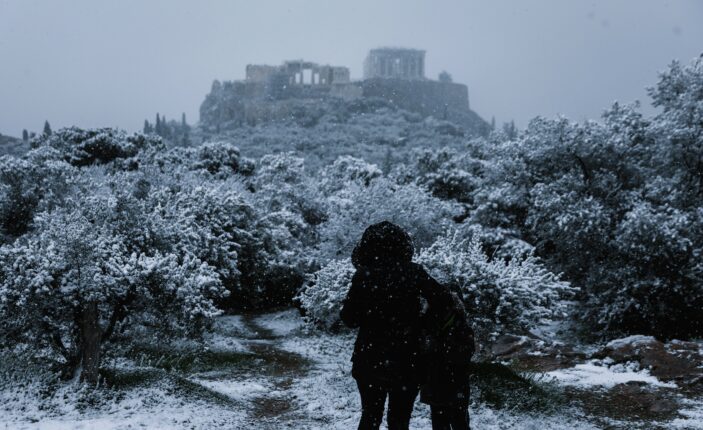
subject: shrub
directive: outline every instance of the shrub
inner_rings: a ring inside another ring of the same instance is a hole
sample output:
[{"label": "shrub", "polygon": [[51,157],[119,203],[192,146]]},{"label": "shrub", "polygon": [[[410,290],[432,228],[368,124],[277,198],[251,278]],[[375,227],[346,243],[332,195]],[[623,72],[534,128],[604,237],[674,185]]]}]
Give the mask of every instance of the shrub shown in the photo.
[{"label": "shrub", "polygon": [[345,187],[328,197],[326,201],[328,220],[320,225],[319,256],[322,261],[333,258],[337,259],[350,255],[353,247],[358,241],[368,225],[386,220],[396,223],[409,231],[417,247],[426,246],[453,224],[452,218],[460,212],[457,203],[445,201],[432,196],[425,190],[415,184],[399,185],[385,178],[376,178],[367,186],[353,182],[348,182]]},{"label": "shrub", "polygon": [[160,138],[152,135],[135,134],[129,135],[122,131],[110,128],[84,130],[77,127],[72,127],[59,130],[49,135],[43,135],[32,145],[37,146],[49,146],[58,150],[67,162],[75,166],[84,166],[92,164],[105,164],[114,160],[135,157],[139,151],[149,148],[165,149]]},{"label": "shrub", "polygon": [[417,261],[425,266],[438,281],[452,288],[457,288],[462,292],[465,305],[479,336],[484,338],[493,333],[527,330],[546,319],[558,318],[566,316],[566,307],[563,300],[574,292],[567,282],[561,281],[557,275],[548,271],[534,255],[522,256],[515,256],[508,261],[501,259],[490,259],[484,252],[478,239],[459,240],[455,234],[450,233],[439,238],[432,246],[421,250],[417,257]]},{"label": "shrub", "polygon": [[[416,259],[418,263],[423,264],[437,280],[452,288],[458,288],[462,293],[467,309],[479,335],[484,339],[494,333],[527,330],[546,319],[559,318],[566,316],[566,306],[563,300],[573,294],[574,289],[556,275],[544,268],[535,256],[516,256],[507,262],[501,259],[491,260],[483,251],[478,239],[467,241],[458,240],[455,235],[449,234],[439,238],[432,246],[421,250]],[[340,326],[339,315],[343,301],[350,287],[354,269],[349,259],[332,260],[312,275],[297,298],[309,322],[325,330],[335,330]]]},{"label": "shrub", "polygon": [[62,359],[65,367],[69,372],[80,369],[81,378],[92,383],[96,382],[103,348],[121,328],[143,325],[163,333],[197,333],[208,319],[218,313],[213,301],[226,293],[214,268],[195,256],[184,253],[167,240],[169,226],[158,222],[142,204],[124,196],[104,195],[99,194],[75,200],[75,205],[39,214],[36,220],[36,231],[0,248],[0,338],[12,345],[23,343],[38,351],[47,348]]},{"label": "shrub", "polygon": [[349,258],[341,260],[332,260],[310,276],[305,286],[296,298],[308,322],[323,329],[332,330],[339,328],[341,323],[339,314],[344,300],[351,285],[351,281],[355,270]]},{"label": "shrub", "polygon": [[57,151],[47,148],[30,151],[23,159],[7,156],[0,158],[0,235],[10,240],[20,236],[29,230],[36,213],[51,208],[60,203],[75,180],[76,172],[71,166],[61,160]]},{"label": "shrub", "polygon": [[214,176],[224,178],[237,173],[248,175],[252,173],[253,169],[253,162],[240,156],[240,152],[238,148],[226,142],[212,142],[205,143],[196,148],[186,150],[189,152],[194,152],[195,159],[191,162],[191,168],[195,170],[205,170]]}]

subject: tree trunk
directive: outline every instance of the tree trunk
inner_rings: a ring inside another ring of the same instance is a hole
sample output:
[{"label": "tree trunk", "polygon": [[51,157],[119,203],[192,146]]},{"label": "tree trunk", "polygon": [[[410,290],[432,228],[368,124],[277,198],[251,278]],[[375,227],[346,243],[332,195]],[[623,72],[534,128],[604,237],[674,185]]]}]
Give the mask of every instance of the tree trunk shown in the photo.
[{"label": "tree trunk", "polygon": [[99,318],[97,302],[89,302],[83,307],[81,315],[81,371],[80,380],[94,385],[98,382],[100,359],[100,355],[101,339],[102,335],[99,324]]}]

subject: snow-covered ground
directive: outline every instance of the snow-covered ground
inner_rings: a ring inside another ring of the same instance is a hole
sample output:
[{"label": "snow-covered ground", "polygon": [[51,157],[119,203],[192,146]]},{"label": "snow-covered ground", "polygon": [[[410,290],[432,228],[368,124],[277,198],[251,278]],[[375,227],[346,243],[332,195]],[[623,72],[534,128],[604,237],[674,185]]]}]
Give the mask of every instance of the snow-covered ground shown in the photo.
[{"label": "snow-covered ground", "polygon": [[157,383],[117,393],[111,398],[102,394],[99,399],[86,388],[81,388],[73,384],[60,389],[48,399],[30,386],[20,385],[13,389],[6,387],[0,394],[0,429],[72,430],[77,429],[94,430],[103,429],[107,430],[152,429],[158,430],[177,429],[243,428],[247,417],[244,409],[194,396],[184,395],[173,381],[166,379]]},{"label": "snow-covered ground", "polygon": [[[350,374],[351,368],[350,360],[354,337],[346,336],[317,335],[290,338],[283,342],[282,348],[302,355],[309,358],[318,364],[315,369],[296,381],[293,388],[297,394],[301,408],[305,410],[311,418],[325,424],[317,428],[341,430],[355,428],[360,416],[360,404],[355,383]],[[470,411],[472,428],[489,430],[510,429],[538,430],[563,429],[597,429],[594,425],[571,416],[550,416],[495,410],[479,405],[473,405]],[[429,407],[417,401],[410,427],[417,430],[431,428],[429,416]]]},{"label": "snow-covered ground", "polygon": [[647,369],[640,369],[638,363],[634,362],[622,364],[614,364],[612,360],[607,359],[603,360],[590,360],[586,363],[578,364],[571,368],[552,371],[546,373],[547,376],[555,378],[560,384],[585,388],[590,387],[594,387],[611,388],[618,384],[622,384],[630,382],[640,382],[659,387],[677,388],[676,383],[665,383],[652,376]]},{"label": "snow-covered ground", "polygon": [[[226,316],[218,319],[214,333],[206,339],[208,350],[235,354],[242,364],[204,371],[172,372],[150,368],[131,367],[132,372],[145,371],[149,376],[127,388],[94,390],[74,383],[60,384],[54,389],[44,380],[18,377],[14,381],[4,380],[0,392],[0,429],[189,429],[354,429],[361,414],[356,384],[350,374],[350,360],[354,338],[351,334],[334,335],[309,331],[296,311],[289,310],[257,316]],[[471,410],[472,427],[480,430],[517,429],[604,429],[602,422],[586,416],[574,407],[567,407],[560,413],[540,414],[494,409],[482,404],[473,404]],[[677,385],[663,382],[633,364],[615,364],[607,359],[587,361],[569,368],[546,373],[558,384],[580,390],[606,390],[618,384],[636,382],[656,388],[674,389]],[[657,428],[702,429],[703,411],[699,403],[686,399],[677,417],[666,422],[657,423]],[[418,402],[414,410],[411,429],[430,429],[429,408]],[[611,420],[612,428],[649,428],[640,423],[635,427],[624,421]]]}]

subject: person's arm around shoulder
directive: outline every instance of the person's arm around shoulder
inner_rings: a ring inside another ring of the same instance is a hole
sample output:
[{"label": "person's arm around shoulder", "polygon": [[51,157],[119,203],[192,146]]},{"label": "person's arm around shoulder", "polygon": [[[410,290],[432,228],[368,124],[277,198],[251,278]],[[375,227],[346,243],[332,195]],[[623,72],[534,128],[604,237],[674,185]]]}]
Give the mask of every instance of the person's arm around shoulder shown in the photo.
[{"label": "person's arm around shoulder", "polygon": [[358,269],[352,277],[351,286],[343,303],[340,313],[340,318],[345,325],[351,328],[357,328],[362,324],[363,315],[366,311],[366,304],[362,269]]}]

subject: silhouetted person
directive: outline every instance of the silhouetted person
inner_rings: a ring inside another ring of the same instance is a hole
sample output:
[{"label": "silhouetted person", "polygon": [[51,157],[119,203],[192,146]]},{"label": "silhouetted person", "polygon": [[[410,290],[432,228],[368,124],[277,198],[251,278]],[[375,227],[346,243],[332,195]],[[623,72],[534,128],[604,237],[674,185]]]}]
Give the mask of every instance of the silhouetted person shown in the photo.
[{"label": "silhouetted person", "polygon": [[341,320],[350,327],[359,329],[353,355],[352,376],[356,379],[361,398],[362,414],[358,429],[378,429],[382,420],[386,397],[389,401],[387,420],[389,430],[407,429],[420,384],[426,373],[421,352],[423,341],[423,297],[431,304],[436,301],[435,296],[449,296],[449,291],[432,279],[421,266],[412,262],[413,246],[409,235],[397,225],[384,221],[367,228],[351,257],[356,270],[341,312]]},{"label": "silhouetted person", "polygon": [[469,384],[470,361],[474,351],[474,333],[468,320],[463,303],[458,292],[454,292],[449,297],[443,296],[436,299],[425,317],[429,344],[426,361],[432,365],[427,366],[426,378],[421,387],[421,402],[431,405],[432,430],[469,430],[469,415],[468,410],[470,389]]}]

